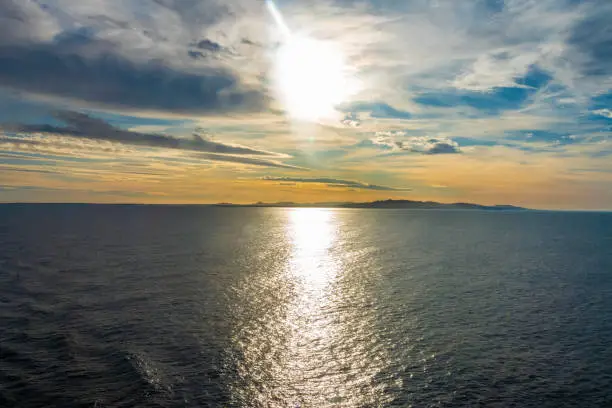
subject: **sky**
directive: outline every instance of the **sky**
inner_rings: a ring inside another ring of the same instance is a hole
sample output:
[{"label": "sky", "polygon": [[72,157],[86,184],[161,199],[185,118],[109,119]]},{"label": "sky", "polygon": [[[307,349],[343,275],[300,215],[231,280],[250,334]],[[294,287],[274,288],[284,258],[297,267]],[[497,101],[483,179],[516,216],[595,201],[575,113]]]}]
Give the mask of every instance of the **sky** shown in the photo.
[{"label": "sky", "polygon": [[612,209],[612,24],[611,0],[417,0],[395,1],[373,0],[234,0],[0,0],[0,202],[192,203],[309,202],[368,201],[388,198],[517,205],[545,209]]}]

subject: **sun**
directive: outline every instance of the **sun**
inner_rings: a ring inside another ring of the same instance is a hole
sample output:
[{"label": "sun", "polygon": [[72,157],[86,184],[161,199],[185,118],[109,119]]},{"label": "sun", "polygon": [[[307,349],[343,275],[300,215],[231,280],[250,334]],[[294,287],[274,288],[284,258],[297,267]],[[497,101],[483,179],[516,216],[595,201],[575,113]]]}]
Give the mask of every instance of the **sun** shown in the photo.
[{"label": "sun", "polygon": [[342,50],[331,42],[318,40],[304,36],[290,35],[277,51],[275,62],[275,78],[278,94],[288,114],[296,119],[308,121],[316,121],[332,117],[336,106],[346,101],[357,89],[357,83],[345,62]]}]

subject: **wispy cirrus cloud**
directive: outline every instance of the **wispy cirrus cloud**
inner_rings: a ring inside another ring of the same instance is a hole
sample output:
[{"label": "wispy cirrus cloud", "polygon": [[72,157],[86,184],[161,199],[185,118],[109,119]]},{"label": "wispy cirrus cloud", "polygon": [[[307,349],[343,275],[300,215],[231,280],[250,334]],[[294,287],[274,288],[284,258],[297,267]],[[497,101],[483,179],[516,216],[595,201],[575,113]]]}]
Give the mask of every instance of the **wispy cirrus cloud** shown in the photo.
[{"label": "wispy cirrus cloud", "polygon": [[371,118],[382,119],[411,119],[412,115],[408,112],[397,109],[384,102],[365,102],[361,101],[342,105],[340,109],[353,115],[364,113],[368,114]]},{"label": "wispy cirrus cloud", "polygon": [[406,188],[398,188],[373,184],[363,183],[363,182],[322,177],[318,178],[286,177],[288,176],[265,176],[261,179],[267,181],[298,183],[309,183],[322,184],[333,187],[342,187],[346,188],[370,190],[385,191],[409,191],[412,189]]},{"label": "wispy cirrus cloud", "polygon": [[[236,145],[227,144],[211,140],[197,133],[188,138],[177,137],[163,134],[147,133],[125,130],[112,125],[101,119],[82,113],[70,111],[60,111],[55,114],[57,119],[67,124],[66,126],[24,124],[0,125],[0,130],[4,130],[5,134],[0,136],[0,145],[11,151],[33,151],[54,154],[59,153],[72,154],[76,151],[81,157],[101,152],[105,154],[120,153],[130,150],[130,147],[137,148],[147,147],[160,149],[162,151],[173,151],[190,154],[192,158],[210,161],[269,167],[303,170],[300,166],[285,164],[278,160],[290,158],[288,155]],[[100,142],[96,145],[79,143],[83,140]]]},{"label": "wispy cirrus cloud", "polygon": [[14,156],[19,162],[35,160],[41,156],[47,159],[47,164],[58,158],[65,161],[78,161],[83,164],[99,160],[128,159],[132,155],[139,155],[142,159],[154,161],[174,161],[184,166],[191,165],[201,165],[207,162],[223,163],[249,166],[296,170],[300,171],[309,169],[296,165],[286,164],[278,160],[231,154],[223,154],[208,152],[188,152],[177,150],[175,154],[167,150],[155,152],[144,152],[138,149],[123,148],[121,144],[105,143],[97,140],[92,143],[75,143],[69,140],[74,138],[49,134],[48,136],[40,137],[25,135],[0,136],[0,157],[6,158],[17,153],[21,156]]},{"label": "wispy cirrus cloud", "polygon": [[101,119],[82,113],[70,111],[60,111],[55,113],[56,118],[67,124],[67,126],[39,125],[27,124],[17,124],[0,126],[6,131],[24,133],[42,133],[114,142],[130,145],[155,147],[200,152],[206,152],[224,154],[287,157],[286,155],[235,145],[225,144],[207,139],[200,134],[194,133],[191,138],[180,138],[162,134],[146,133],[124,130],[114,126]]}]

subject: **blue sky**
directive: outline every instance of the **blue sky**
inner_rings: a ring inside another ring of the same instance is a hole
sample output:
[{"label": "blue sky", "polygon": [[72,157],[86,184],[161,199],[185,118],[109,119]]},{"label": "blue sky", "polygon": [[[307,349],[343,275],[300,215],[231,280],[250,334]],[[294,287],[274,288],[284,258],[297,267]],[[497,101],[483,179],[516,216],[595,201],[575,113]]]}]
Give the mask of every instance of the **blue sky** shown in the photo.
[{"label": "blue sky", "polygon": [[280,0],[274,4],[280,16],[276,21],[266,1],[174,0],[7,0],[0,3],[0,201],[158,202],[353,201],[393,198],[516,204],[537,208],[612,209],[612,2],[604,0],[510,0],[304,1]]}]

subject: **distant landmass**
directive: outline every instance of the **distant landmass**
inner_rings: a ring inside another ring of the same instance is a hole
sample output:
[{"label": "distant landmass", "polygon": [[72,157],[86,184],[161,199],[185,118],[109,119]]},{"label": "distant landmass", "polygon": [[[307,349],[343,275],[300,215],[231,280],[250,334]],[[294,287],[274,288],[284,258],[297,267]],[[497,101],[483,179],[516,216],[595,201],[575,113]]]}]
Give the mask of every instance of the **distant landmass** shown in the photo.
[{"label": "distant landmass", "polygon": [[217,206],[240,207],[308,207],[359,208],[400,209],[442,209],[475,210],[514,211],[524,211],[529,209],[511,205],[495,205],[491,206],[469,203],[442,203],[430,201],[396,200],[389,199],[370,202],[352,203],[354,202],[331,202],[303,203],[285,202],[269,203],[259,202],[251,204],[242,204],[222,203],[214,204]]},{"label": "distant landmass", "polygon": [[260,202],[248,204],[240,204],[225,202],[210,204],[159,204],[115,203],[46,203],[26,202],[0,203],[3,206],[112,206],[186,206],[190,207],[194,206],[213,207],[284,207],[307,208],[361,208],[384,209],[407,209],[474,210],[509,211],[526,211],[531,209],[510,205],[494,205],[490,206],[470,203],[442,203],[430,201],[396,200],[389,199],[369,202],[324,202],[308,203],[280,202],[270,203]]}]

